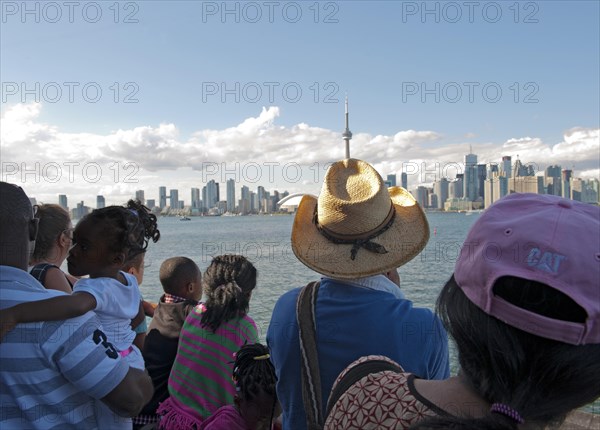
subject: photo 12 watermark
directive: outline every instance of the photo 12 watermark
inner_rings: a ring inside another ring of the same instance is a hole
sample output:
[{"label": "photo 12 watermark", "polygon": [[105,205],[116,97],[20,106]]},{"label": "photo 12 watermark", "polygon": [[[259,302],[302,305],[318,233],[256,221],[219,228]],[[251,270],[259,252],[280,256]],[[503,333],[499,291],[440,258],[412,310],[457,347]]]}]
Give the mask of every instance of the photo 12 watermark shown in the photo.
[{"label": "photo 12 watermark", "polygon": [[140,86],[135,82],[131,81],[123,83],[113,82],[106,84],[91,81],[85,82],[70,81],[62,82],[28,82],[2,81],[1,86],[2,103],[14,102],[19,103],[35,102],[57,103],[97,103],[103,101],[109,101],[115,103],[139,103]]},{"label": "photo 12 watermark", "polygon": [[309,183],[320,184],[331,163],[323,163],[315,162],[311,164],[302,164],[295,162],[256,162],[250,161],[245,163],[235,162],[202,162],[199,167],[201,171],[201,182],[206,183],[212,180],[221,183],[225,183],[229,180],[233,180],[235,183],[262,184],[271,184],[281,182],[288,184]]},{"label": "photo 12 watermark", "polygon": [[484,23],[495,24],[503,21],[518,24],[539,24],[539,16],[540,6],[538,2],[507,1],[497,2],[464,1],[460,2],[452,1],[401,1],[401,19],[402,23],[418,22],[423,23],[445,23],[449,24],[466,23]]},{"label": "photo 12 watermark", "polygon": [[30,163],[20,162],[1,162],[0,179],[5,182],[19,182],[24,184],[39,183],[45,182],[54,184],[59,182],[96,184],[101,181],[116,183],[139,183],[137,176],[140,166],[134,162],[113,162],[102,165],[96,162],[76,162],[72,161],[58,162],[36,162]]},{"label": "photo 12 watermark", "polygon": [[140,2],[107,1],[91,2],[67,1],[58,2],[52,1],[1,1],[1,20],[3,24],[18,22],[23,24],[30,23],[46,23],[50,24],[65,23],[83,23],[94,24],[98,23],[133,24],[139,23]]},{"label": "photo 12 watermark", "polygon": [[339,86],[335,81],[317,82],[317,81],[307,84],[291,81],[283,82],[279,81],[247,82],[224,82],[206,81],[201,83],[202,99],[203,103],[215,102],[226,103],[230,102],[237,103],[297,103],[303,100],[315,103],[339,103],[338,95],[339,91]]},{"label": "photo 12 watermark", "polygon": [[250,1],[234,1],[208,2],[204,1],[201,5],[202,23],[219,22],[223,24],[232,23],[238,24],[243,23],[249,24],[266,23],[284,23],[295,24],[303,21],[318,24],[339,24],[339,2],[324,2],[319,1],[309,2],[296,2],[264,1],[260,2]]},{"label": "photo 12 watermark", "polygon": [[531,104],[540,102],[538,97],[540,90],[539,85],[534,81],[523,82],[513,82],[509,84],[504,84],[494,81],[481,82],[477,81],[449,82],[427,82],[405,81],[401,83],[402,103],[456,103],[492,103],[506,102]]}]

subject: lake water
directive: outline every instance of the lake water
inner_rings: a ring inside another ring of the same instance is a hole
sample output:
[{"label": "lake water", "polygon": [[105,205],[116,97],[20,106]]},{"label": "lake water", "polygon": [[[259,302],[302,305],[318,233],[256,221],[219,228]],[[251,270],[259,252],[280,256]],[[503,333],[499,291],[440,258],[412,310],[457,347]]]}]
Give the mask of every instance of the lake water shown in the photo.
[{"label": "lake water", "polygon": [[[237,253],[246,256],[258,269],[258,284],[251,301],[249,314],[254,318],[259,328],[263,342],[276,299],[285,292],[319,278],[319,274],[307,268],[295,258],[290,243],[290,238],[293,216],[287,215],[268,216],[194,217],[189,221],[181,221],[175,217],[163,217],[158,220],[161,238],[156,244],[151,243],[148,248],[144,281],[140,288],[146,300],[157,301],[162,292],[158,277],[160,265],[167,258],[180,255],[193,259],[203,272],[213,256],[226,253]],[[480,214],[450,213],[428,213],[431,232],[431,238],[425,250],[418,256],[400,269],[401,287],[409,298],[418,306],[433,308],[440,289],[452,273],[455,261],[468,230]]]}]

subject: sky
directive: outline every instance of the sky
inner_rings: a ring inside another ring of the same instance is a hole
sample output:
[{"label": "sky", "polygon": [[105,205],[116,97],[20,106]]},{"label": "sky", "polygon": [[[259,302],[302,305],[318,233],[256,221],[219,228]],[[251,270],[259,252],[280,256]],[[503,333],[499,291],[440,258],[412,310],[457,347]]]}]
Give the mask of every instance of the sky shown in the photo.
[{"label": "sky", "polygon": [[158,198],[158,186],[178,189],[180,197],[190,205],[190,187],[200,188],[209,180],[235,179],[239,187],[318,194],[328,164],[344,157],[344,98],[350,99],[351,156],[372,163],[382,175],[408,173],[409,189],[460,173],[467,153],[476,153],[480,163],[498,163],[506,154],[541,171],[549,164],[558,164],[582,178],[600,178],[600,1],[539,1],[438,1],[212,2],[191,1],[1,2],[0,78],[2,86],[0,159],[2,180],[19,184],[39,202],[57,203],[59,194],[68,194],[71,208],[80,201],[95,208],[96,195],[104,195],[108,204],[121,204],[143,188],[147,198]]}]

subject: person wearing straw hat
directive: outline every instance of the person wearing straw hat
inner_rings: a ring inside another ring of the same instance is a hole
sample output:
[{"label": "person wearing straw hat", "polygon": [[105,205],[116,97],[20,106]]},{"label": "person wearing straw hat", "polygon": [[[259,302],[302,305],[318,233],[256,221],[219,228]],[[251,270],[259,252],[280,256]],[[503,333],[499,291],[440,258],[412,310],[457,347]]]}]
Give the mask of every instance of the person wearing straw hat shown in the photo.
[{"label": "person wearing straw hat", "polygon": [[325,402],[337,375],[348,365],[361,356],[374,354],[388,356],[420,377],[427,379],[443,379],[449,376],[447,336],[438,318],[428,309],[415,308],[398,287],[385,274],[394,271],[420,253],[429,239],[429,227],[425,214],[408,191],[400,187],[386,188],[379,173],[365,161],[349,158],[335,163],[328,169],[319,197],[305,195],[298,206],[292,230],[291,243],[295,255],[305,265],[323,276],[320,281],[285,293],[276,303],[268,330],[267,341],[278,378],[277,391],[283,414],[283,428],[298,430],[322,428]]}]

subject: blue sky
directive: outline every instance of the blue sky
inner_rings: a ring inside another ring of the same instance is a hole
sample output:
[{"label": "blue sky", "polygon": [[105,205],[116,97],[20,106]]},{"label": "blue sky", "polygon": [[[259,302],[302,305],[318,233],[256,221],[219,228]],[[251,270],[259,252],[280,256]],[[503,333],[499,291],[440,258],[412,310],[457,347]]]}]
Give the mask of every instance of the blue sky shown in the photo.
[{"label": "blue sky", "polygon": [[[498,161],[502,155],[518,155],[524,162],[559,163],[586,177],[598,177],[600,98],[599,1],[479,2],[362,2],[198,2],[192,1],[76,2],[72,10],[62,3],[27,2],[28,13],[23,15],[23,2],[2,2],[1,50],[3,180],[23,183],[27,192],[52,203],[58,193],[67,192],[93,206],[96,193],[119,202],[141,187],[152,199],[162,181],[189,200],[189,186],[203,186],[201,172],[206,163],[281,163],[299,163],[304,170],[313,163],[325,164],[343,157],[343,100],[346,92],[351,100],[352,155],[374,163],[382,174],[401,172],[404,163],[461,163],[471,144],[482,162]],[[64,161],[101,164],[103,178],[90,184],[89,178],[53,181],[44,176],[44,163],[55,162],[64,170]],[[318,181],[306,174],[297,183],[280,176],[262,185],[269,189],[318,192]],[[136,163],[138,183],[128,183],[110,173],[110,163]],[[13,171],[40,162],[39,178]],[[431,179],[415,176],[408,183],[413,186]]]}]

